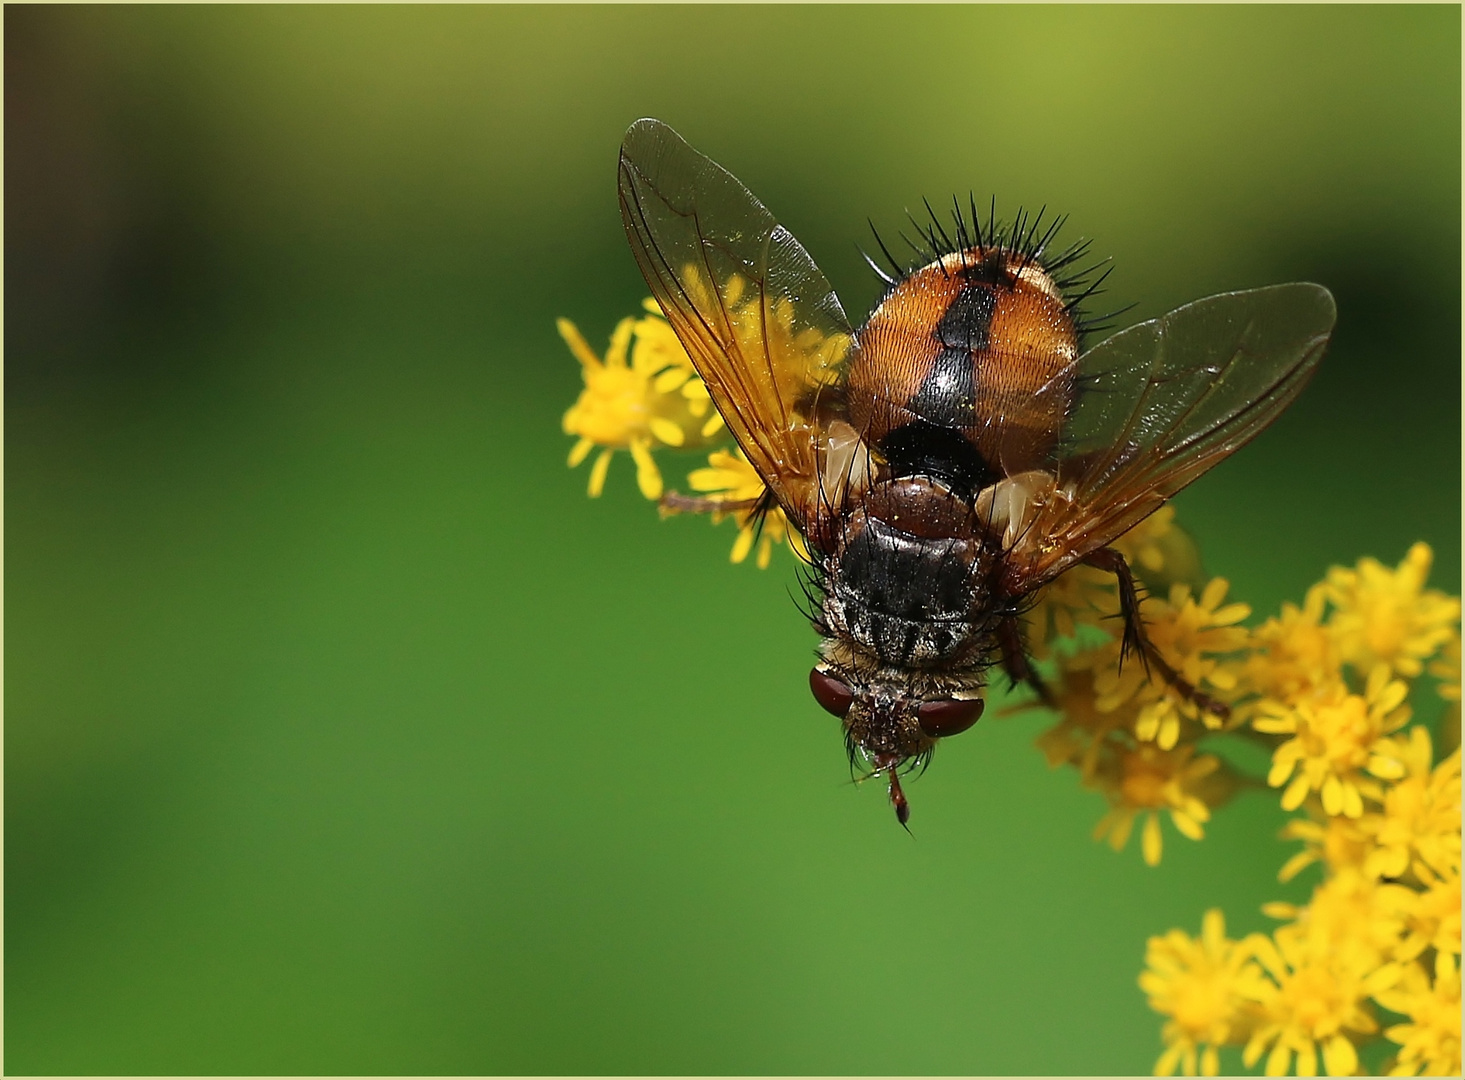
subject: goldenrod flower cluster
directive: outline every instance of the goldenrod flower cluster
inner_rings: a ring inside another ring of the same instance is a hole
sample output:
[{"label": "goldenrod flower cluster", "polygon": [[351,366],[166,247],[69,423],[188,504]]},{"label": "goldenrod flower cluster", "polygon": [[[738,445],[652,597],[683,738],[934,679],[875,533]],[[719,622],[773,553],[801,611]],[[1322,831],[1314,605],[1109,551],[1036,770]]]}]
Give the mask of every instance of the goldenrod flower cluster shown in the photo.
[{"label": "goldenrod flower cluster", "polygon": [[[563,416],[563,431],[578,438],[567,459],[571,468],[582,464],[596,446],[602,448],[591,469],[588,488],[592,498],[601,495],[614,450],[628,449],[636,466],[639,491],[649,500],[661,500],[666,486],[653,452],[662,449],[700,449],[726,442],[729,436],[705,386],[655,300],[644,300],[645,315],[623,318],[613,332],[604,358],[598,356],[569,319],[558,319],[558,331],[581,366],[585,386],[574,405]],[[730,558],[736,563],[744,561],[757,544],[757,566],[768,567],[773,545],[783,541],[805,556],[802,539],[777,506],[756,512],[748,506],[764,494],[764,484],[740,451],[731,452],[724,447],[710,452],[707,466],[690,472],[687,485],[705,501],[730,504],[727,512],[713,512],[714,523],[731,516],[740,528]],[[675,506],[663,504],[664,513],[676,513]]]},{"label": "goldenrod flower cluster", "polygon": [[[1209,732],[1238,723],[1234,709],[1229,725],[1176,694],[1158,676],[1151,678],[1142,656],[1124,655],[1123,626],[1113,574],[1080,564],[1047,587],[1027,616],[1028,641],[1036,657],[1050,659],[1057,672],[1053,695],[1061,718],[1037,740],[1051,766],[1070,765],[1078,770],[1082,784],[1103,794],[1110,808],[1094,831],[1117,851],[1125,848],[1136,824],[1142,822],[1140,847],[1145,862],[1153,867],[1163,858],[1163,817],[1185,838],[1200,840],[1212,811],[1235,794],[1240,778],[1214,754],[1201,752],[1198,743]],[[1153,643],[1183,679],[1215,700],[1238,699],[1249,632],[1239,624],[1251,614],[1247,604],[1225,602],[1229,584],[1218,577],[1200,586],[1199,562],[1189,538],[1174,523],[1174,510],[1167,505],[1114,544],[1153,592],[1142,604],[1146,629]]]},{"label": "goldenrod flower cluster", "polygon": [[[1268,904],[1262,910],[1283,923],[1273,933],[1230,940],[1221,911],[1206,912],[1198,939],[1178,929],[1149,940],[1140,986],[1166,1020],[1156,1073],[1217,1074],[1221,1046],[1240,1047],[1245,1067],[1262,1066],[1267,1075],[1356,1075],[1359,1047],[1382,1036],[1397,1047],[1386,1066],[1391,1075],[1458,1074],[1461,1069],[1461,775],[1459,743],[1460,602],[1425,586],[1432,555],[1417,543],[1395,569],[1366,558],[1353,568],[1334,568],[1303,602],[1247,630],[1245,605],[1225,602],[1227,583],[1176,580],[1195,569],[1166,559],[1165,542],[1183,553],[1171,515],[1161,512],[1118,544],[1161,594],[1143,604],[1149,636],[1185,680],[1230,707],[1227,718],[1203,711],[1145,677],[1134,657],[1120,666],[1121,627],[1113,588],[1083,567],[1053,585],[1028,616],[1035,646],[1052,659],[1061,718],[1037,740],[1052,765],[1070,765],[1111,804],[1096,833],[1121,849],[1140,818],[1145,862],[1161,861],[1163,815],[1189,839],[1200,839],[1211,812],[1234,792],[1241,778],[1205,748],[1220,739],[1250,738],[1270,746],[1273,761],[1265,781],[1287,810],[1301,810],[1282,835],[1303,845],[1280,869],[1283,882],[1318,863],[1324,876],[1306,905]],[[1428,670],[1449,706],[1441,730],[1449,752],[1437,755],[1428,729],[1412,722],[1411,696],[1425,691],[1415,680]]]}]

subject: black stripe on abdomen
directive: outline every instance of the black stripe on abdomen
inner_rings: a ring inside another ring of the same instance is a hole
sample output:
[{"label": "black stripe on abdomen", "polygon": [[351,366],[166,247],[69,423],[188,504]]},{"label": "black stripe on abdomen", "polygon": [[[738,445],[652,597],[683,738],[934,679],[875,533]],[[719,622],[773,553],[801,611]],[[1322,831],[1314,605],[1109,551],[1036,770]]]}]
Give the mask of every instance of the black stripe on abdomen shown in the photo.
[{"label": "black stripe on abdomen", "polygon": [[977,354],[988,347],[990,322],[998,301],[995,290],[986,284],[968,284],[959,291],[937,323],[933,335],[942,347],[918,389],[903,407],[917,419],[891,431],[880,441],[879,450],[890,464],[894,476],[931,475],[944,481],[957,493],[968,498],[998,477],[966,435],[976,427],[975,366]]},{"label": "black stripe on abdomen", "polygon": [[926,376],[905,406],[912,412],[936,425],[968,429],[975,425],[975,354],[988,348],[990,323],[997,304],[996,292],[986,285],[971,284],[963,287],[950,303],[935,327],[934,336],[942,347]]},{"label": "black stripe on abdomen", "polygon": [[991,287],[983,284],[967,284],[959,291],[937,323],[935,336],[945,348],[955,350],[978,351],[988,348],[990,323],[997,305],[996,291]]}]

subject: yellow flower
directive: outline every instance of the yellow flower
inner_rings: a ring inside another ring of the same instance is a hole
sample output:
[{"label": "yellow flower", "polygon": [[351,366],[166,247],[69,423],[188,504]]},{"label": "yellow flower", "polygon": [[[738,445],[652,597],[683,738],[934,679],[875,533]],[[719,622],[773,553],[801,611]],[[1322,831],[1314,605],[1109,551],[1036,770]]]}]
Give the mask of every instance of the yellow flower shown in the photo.
[{"label": "yellow flower", "polygon": [[1409,1022],[1389,1027],[1383,1034],[1402,1047],[1390,1076],[1459,1076],[1461,1072],[1461,985],[1458,957],[1442,952],[1436,955],[1434,977],[1432,983],[1417,965],[1412,965],[1395,988],[1374,994],[1381,1006],[1409,1017]]},{"label": "yellow flower", "polygon": [[1341,655],[1334,637],[1323,624],[1326,591],[1321,584],[1308,589],[1302,608],[1285,601],[1280,616],[1268,619],[1252,633],[1249,655],[1243,665],[1243,675],[1249,688],[1263,697],[1278,701],[1293,702],[1338,686],[1343,680]]},{"label": "yellow flower", "polygon": [[789,403],[805,397],[813,387],[834,383],[852,340],[846,335],[837,333],[826,336],[817,326],[802,322],[793,302],[784,296],[772,300],[759,290],[748,290],[746,279],[734,273],[722,286],[716,297],[703,270],[692,262],[682,267],[682,283],[697,310],[725,310],[730,317],[731,329],[739,346],[747,355],[766,358],[768,362],[747,364],[741,371],[744,380],[740,388],[750,410],[766,416],[783,415]]},{"label": "yellow flower", "polygon": [[1406,926],[1406,914],[1415,894],[1403,885],[1377,882],[1354,868],[1343,868],[1318,886],[1306,906],[1279,902],[1264,904],[1262,910],[1271,917],[1293,921],[1276,932],[1277,941],[1296,939],[1300,948],[1327,955],[1334,964],[1365,975],[1390,966]]},{"label": "yellow flower", "polygon": [[1279,881],[1288,882],[1307,866],[1315,862],[1321,862],[1333,872],[1348,867],[1361,869],[1370,853],[1374,850],[1370,835],[1364,831],[1361,822],[1344,816],[1326,817],[1321,822],[1300,818],[1289,821],[1280,834],[1283,839],[1297,839],[1305,842],[1305,848],[1287,860],[1278,875]]},{"label": "yellow flower", "polygon": [[1461,950],[1461,881],[1458,869],[1439,877],[1423,865],[1416,863],[1416,873],[1423,886],[1422,891],[1410,892],[1403,906],[1405,932],[1395,951],[1397,959],[1410,960],[1419,956],[1428,948],[1458,956]]},{"label": "yellow flower", "polygon": [[1376,664],[1387,664],[1393,672],[1413,678],[1423,670],[1422,662],[1458,633],[1461,608],[1459,599],[1423,587],[1432,563],[1432,550],[1423,542],[1414,544],[1395,571],[1370,558],[1363,558],[1354,569],[1334,567],[1325,579],[1329,598],[1336,609],[1328,624],[1337,641],[1344,661],[1362,670],[1371,670]]},{"label": "yellow flower", "polygon": [[1385,773],[1397,767],[1378,753],[1389,748],[1380,741],[1409,721],[1410,708],[1403,704],[1408,689],[1402,681],[1390,681],[1388,666],[1379,664],[1370,675],[1363,695],[1351,694],[1339,686],[1325,699],[1295,703],[1263,702],[1251,725],[1259,732],[1294,736],[1276,749],[1267,782],[1274,788],[1287,784],[1280,804],[1290,811],[1300,806],[1310,790],[1319,792],[1326,813],[1357,818],[1363,814],[1363,796],[1376,796],[1379,788],[1365,776],[1365,770]]},{"label": "yellow flower", "polygon": [[1081,626],[1099,627],[1112,637],[1123,627],[1117,619],[1118,601],[1113,575],[1093,567],[1078,565],[1067,571],[1041,590],[1036,601],[1024,616],[1026,641],[1035,657],[1045,658],[1051,655],[1052,646],[1058,641],[1073,639]]},{"label": "yellow flower", "polygon": [[[709,467],[692,471],[688,478],[689,485],[695,490],[712,496],[723,503],[761,504],[765,501],[766,489],[761,478],[740,450],[735,454],[720,450],[709,454]],[[756,539],[758,543],[757,566],[765,569],[769,564],[773,543],[784,541],[807,561],[809,557],[800,534],[791,527],[782,509],[776,503],[761,513],[754,509],[737,509],[730,512],[739,525],[739,533],[732,550],[731,561],[738,564],[746,558]],[[719,521],[723,515],[714,513],[714,521]]]},{"label": "yellow flower", "polygon": [[[1064,670],[1061,682],[1054,690],[1059,721],[1035,740],[1051,767],[1072,763],[1078,767],[1083,781],[1088,785],[1095,779],[1102,753],[1108,752],[1106,760],[1112,760],[1115,752],[1127,744],[1110,744],[1106,739],[1110,733],[1128,729],[1133,721],[1130,713],[1122,711],[1103,713],[1097,709],[1093,687],[1093,671],[1078,667],[1069,667]],[[1019,707],[1024,709],[1044,708],[1040,702],[1029,702]]]},{"label": "yellow flower", "polygon": [[1166,1046],[1154,1068],[1155,1075],[1169,1076],[1179,1067],[1185,1075],[1218,1075],[1219,1069],[1217,1047],[1246,1040],[1253,1004],[1267,992],[1267,985],[1246,944],[1226,939],[1223,913],[1216,908],[1205,912],[1200,938],[1194,939],[1178,929],[1147,941],[1145,970],[1139,977],[1139,986],[1147,994],[1150,1007],[1169,1018],[1161,1034]]},{"label": "yellow flower", "polygon": [[1441,874],[1459,870],[1461,855],[1461,774],[1459,749],[1431,770],[1432,749],[1428,730],[1414,725],[1405,736],[1381,741],[1377,754],[1393,765],[1381,812],[1369,815],[1362,824],[1377,846],[1365,862],[1365,870],[1373,876],[1401,878],[1417,858]]},{"label": "yellow flower", "polygon": [[1270,938],[1258,934],[1249,939],[1253,953],[1272,980],[1259,996],[1259,1020],[1243,1052],[1243,1063],[1250,1068],[1266,1053],[1265,1074],[1271,1077],[1288,1074],[1295,1053],[1297,1075],[1317,1076],[1319,1059],[1330,1076],[1353,1075],[1359,1066],[1354,1039],[1373,1034],[1378,1029],[1369,1009],[1368,998],[1392,985],[1399,973],[1393,966],[1366,971],[1344,956],[1310,942],[1305,934],[1285,933],[1285,928]]},{"label": "yellow flower", "polygon": [[1223,800],[1222,787],[1205,783],[1222,763],[1211,754],[1193,758],[1195,747],[1187,745],[1166,752],[1149,743],[1115,753],[1113,769],[1102,769],[1094,782],[1107,795],[1112,807],[1093,830],[1096,841],[1106,837],[1115,852],[1124,849],[1137,817],[1143,815],[1142,852],[1145,862],[1152,867],[1161,861],[1163,845],[1159,813],[1167,810],[1178,832],[1194,841],[1204,837],[1203,824],[1210,819],[1210,807]]},{"label": "yellow flower", "polygon": [[[1153,645],[1182,678],[1196,688],[1223,695],[1237,687],[1234,666],[1221,662],[1225,656],[1245,646],[1247,632],[1236,624],[1250,615],[1250,607],[1240,603],[1222,604],[1229,586],[1225,579],[1215,578],[1208,583],[1197,601],[1188,586],[1179,584],[1172,586],[1168,602],[1151,599],[1144,604],[1145,627]],[[1120,665],[1121,644],[1117,639],[1101,652],[1095,682],[1099,710],[1108,712],[1127,702],[1140,706],[1135,725],[1135,736],[1167,750],[1179,744],[1184,720],[1196,723],[1200,715],[1194,704],[1183,700],[1157,675],[1151,677],[1137,656]],[[1204,718],[1205,727],[1219,726],[1221,720],[1208,714]]]},{"label": "yellow flower", "polygon": [[699,434],[708,439],[722,429],[722,417],[712,408],[710,396],[671,326],[665,319],[659,304],[651,297],[642,302],[648,314],[635,322],[636,346],[633,363],[640,358],[648,370],[658,371],[653,384],[656,391],[663,394],[678,391],[686,398],[689,411],[694,417],[705,418]]},{"label": "yellow flower", "polygon": [[1204,580],[1201,569],[1198,548],[1189,534],[1174,523],[1175,509],[1172,504],[1167,503],[1110,545],[1123,554],[1135,573],[1151,591],[1165,594],[1176,583],[1198,587]]},{"label": "yellow flower", "polygon": [[671,329],[660,319],[649,315],[639,320],[625,317],[615,328],[604,360],[596,356],[573,323],[566,319],[556,321],[559,332],[581,365],[585,388],[563,419],[564,432],[579,437],[569,456],[570,467],[579,465],[596,445],[604,448],[591,468],[588,494],[600,495],[612,454],[615,449],[628,449],[636,465],[638,485],[645,498],[658,499],[662,492],[662,479],[651,452],[654,446],[689,447],[704,445],[703,423],[694,412],[689,399],[679,389],[659,390],[657,380],[668,372],[689,372],[691,364],[684,351],[665,341]]},{"label": "yellow flower", "polygon": [[1134,729],[1137,738],[1146,741],[1153,741],[1163,749],[1171,749],[1178,743],[1183,719],[1180,702],[1172,697],[1162,697],[1143,706],[1136,717]]}]

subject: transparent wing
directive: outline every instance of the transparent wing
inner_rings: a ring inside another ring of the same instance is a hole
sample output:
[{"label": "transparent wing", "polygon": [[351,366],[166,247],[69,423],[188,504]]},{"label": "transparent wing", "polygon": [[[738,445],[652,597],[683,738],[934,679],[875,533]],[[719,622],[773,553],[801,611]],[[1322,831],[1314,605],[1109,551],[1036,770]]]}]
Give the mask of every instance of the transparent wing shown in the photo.
[{"label": "transparent wing", "polygon": [[635,122],[624,137],[620,158],[619,193],[623,219],[632,250],[652,292],[708,388],[730,431],[792,521],[803,531],[820,504],[819,469],[824,421],[839,411],[838,373],[852,336],[845,313],[822,272],[799,243],[734,176],[690,147],[671,127],[651,118]]},{"label": "transparent wing", "polygon": [[1123,534],[1181,489],[1257,435],[1295,399],[1316,370],[1337,316],[1333,297],[1316,284],[1294,283],[1204,298],[1112,336],[1079,358],[1071,405],[1063,429],[1052,490],[1039,495],[1008,563],[1015,591],[1028,592]]}]

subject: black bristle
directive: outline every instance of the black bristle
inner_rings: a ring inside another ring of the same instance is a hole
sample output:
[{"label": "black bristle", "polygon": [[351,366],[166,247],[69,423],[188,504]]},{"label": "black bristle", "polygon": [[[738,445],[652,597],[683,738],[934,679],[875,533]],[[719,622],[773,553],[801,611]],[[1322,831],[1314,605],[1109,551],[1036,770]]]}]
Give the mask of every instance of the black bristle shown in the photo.
[{"label": "black bristle", "polygon": [[940,250],[944,253],[953,253],[961,250],[961,248],[953,244],[942,227],[939,219],[928,200],[923,198],[923,202],[931,219],[931,231],[929,235],[933,242],[933,247],[935,246],[934,242],[938,233],[943,246]]},{"label": "black bristle", "polygon": [[897,281],[902,279],[907,275],[908,271],[888,250],[874,225],[872,220],[867,219],[877,244],[895,273]]},{"label": "black bristle", "polygon": [[[1091,254],[1092,240],[1081,238],[1051,256],[1047,254],[1070,219],[1068,215],[1048,216],[1046,203],[1034,213],[1019,207],[1007,224],[997,220],[995,195],[990,199],[985,226],[972,192],[964,209],[958,197],[952,199],[950,231],[927,199],[921,199],[927,216],[924,220],[905,212],[914,234],[901,231],[896,234],[911,249],[913,260],[905,263],[893,256],[871,221],[871,230],[888,270],[862,250],[861,254],[880,280],[886,295],[918,271],[950,255],[962,255],[964,274],[994,251],[1008,255],[1010,272],[1020,273],[1030,266],[1037,266],[1052,279],[1072,320],[1082,346],[1085,335],[1110,328],[1109,321],[1128,308],[1092,317],[1083,310],[1083,304],[1102,293],[1101,287],[1113,268],[1107,258],[1077,270],[1076,266]],[[952,270],[943,265],[943,275]]]},{"label": "black bristle", "polygon": [[954,228],[957,235],[957,243],[961,251],[966,252],[972,245],[971,238],[961,212],[959,200],[953,195],[953,210]]},{"label": "black bristle", "polygon": [[[935,254],[928,247],[923,247],[912,240],[903,231],[896,233],[913,251],[922,261],[922,266],[934,260]],[[917,228],[917,234],[922,235]]]}]

